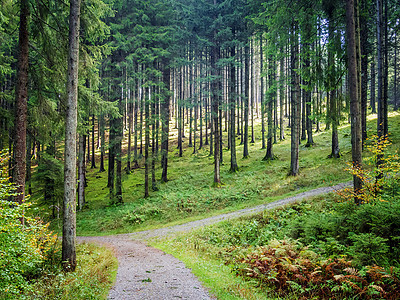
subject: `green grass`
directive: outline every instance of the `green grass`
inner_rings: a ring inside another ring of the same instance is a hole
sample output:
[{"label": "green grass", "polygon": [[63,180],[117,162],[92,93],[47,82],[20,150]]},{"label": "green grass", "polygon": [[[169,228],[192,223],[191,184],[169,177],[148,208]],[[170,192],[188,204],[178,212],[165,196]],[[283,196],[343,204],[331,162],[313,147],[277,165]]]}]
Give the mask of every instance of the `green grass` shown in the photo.
[{"label": "green grass", "polygon": [[[63,272],[60,264],[52,265],[50,270],[44,270],[42,276],[33,282],[33,287],[32,292],[25,296],[29,299],[107,299],[109,291],[115,281],[118,266],[118,262],[110,249],[93,244],[88,244],[84,243],[77,245],[77,266],[75,272],[65,273]],[[60,257],[57,261],[61,261]]]},{"label": "green grass", "polygon": [[185,235],[172,240],[161,240],[151,243],[151,245],[164,251],[183,261],[187,267],[191,269],[192,271],[209,291],[220,300],[225,300],[244,299],[251,300],[266,299],[264,294],[256,288],[255,284],[248,282],[237,276],[232,272],[230,267],[226,265],[221,261],[217,259],[208,251],[200,251],[197,247],[196,243],[188,237],[190,234]]},{"label": "green grass", "polygon": [[[240,171],[235,173],[229,172],[230,153],[224,148],[224,162],[221,168],[222,187],[213,188],[213,158],[208,155],[209,146],[205,146],[196,154],[192,154],[192,148],[186,148],[183,157],[179,159],[176,148],[169,153],[169,182],[158,185],[159,190],[152,193],[147,199],[143,198],[144,188],[144,168],[133,170],[131,174],[123,176],[123,194],[124,206],[110,206],[107,186],[107,172],[98,173],[96,169],[88,171],[88,184],[86,198],[89,206],[77,215],[77,235],[103,235],[130,232],[178,224],[269,202],[322,186],[328,186],[350,180],[351,176],[344,170],[351,158],[350,124],[340,126],[339,136],[340,147],[342,156],[337,159],[327,158],[330,153],[331,131],[314,134],[315,145],[306,149],[304,141],[300,147],[300,174],[295,177],[288,176],[290,161],[290,136],[286,131],[286,140],[274,144],[274,152],[278,159],[268,162],[261,161],[266,152],[261,147],[260,136],[256,136],[256,144],[250,144],[250,158],[238,160]],[[394,113],[389,122],[390,130],[396,144],[400,135],[400,116]],[[376,127],[376,119],[371,118],[368,122],[368,129],[372,132]],[[59,231],[61,227],[61,220],[54,220],[53,229]],[[242,156],[243,146],[237,145],[238,158]],[[158,168],[156,177],[160,178],[160,168]],[[255,132],[259,131],[257,126]]]}]

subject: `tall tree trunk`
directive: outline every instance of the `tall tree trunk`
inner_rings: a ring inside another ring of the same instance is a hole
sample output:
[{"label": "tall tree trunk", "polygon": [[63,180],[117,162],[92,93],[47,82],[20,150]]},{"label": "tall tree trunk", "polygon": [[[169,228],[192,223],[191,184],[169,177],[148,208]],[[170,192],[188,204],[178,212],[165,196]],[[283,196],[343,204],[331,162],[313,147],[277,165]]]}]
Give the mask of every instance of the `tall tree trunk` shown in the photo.
[{"label": "tall tree trunk", "polygon": [[397,35],[395,35],[394,38],[394,64],[393,69],[394,69],[393,88],[393,109],[396,110],[398,109],[399,105],[398,106],[397,93],[397,45]]},{"label": "tall tree trunk", "polygon": [[[32,135],[30,134],[28,134],[27,139],[27,151],[26,156],[27,154],[26,165],[26,183],[28,186],[28,194],[32,196],[32,158],[33,154],[31,153],[32,151]],[[33,143],[33,147],[34,149],[34,145]]]},{"label": "tall tree trunk", "polygon": [[[352,153],[352,163],[354,168],[362,168],[362,140],[361,125],[360,102],[358,91],[358,80],[356,54],[356,41],[354,7],[354,0],[347,0],[346,9],[346,15],[347,51],[349,74],[350,109],[351,121],[351,131]],[[355,202],[359,205],[361,200],[359,194],[362,188],[362,181],[357,175],[353,175],[353,181],[355,196]]]},{"label": "tall tree trunk", "polygon": [[[279,93],[280,101],[280,116],[279,120],[280,136],[279,138],[281,141],[285,139],[284,132],[284,114],[285,94],[285,90],[284,79],[285,81],[284,74],[284,57],[282,56],[280,63],[279,83],[280,88]],[[283,53],[283,49],[281,47],[281,53]]]},{"label": "tall tree trunk", "polygon": [[90,117],[88,117],[86,125],[88,126],[88,129],[86,137],[87,139],[87,158],[86,160],[88,164],[91,160],[91,155],[90,157],[91,150],[90,152],[91,147],[89,146],[91,146],[90,141],[90,132],[91,130],[89,129],[90,123]]},{"label": "tall tree trunk", "polygon": [[109,189],[109,194],[110,200],[112,200],[114,196],[114,190],[115,168],[115,141],[116,137],[115,130],[115,119],[111,116],[109,123],[110,121],[109,136],[109,141],[108,162],[108,182],[107,186]]},{"label": "tall tree trunk", "polygon": [[[211,62],[212,74],[214,78],[211,84],[211,93],[212,116],[214,139],[214,185],[218,186],[221,184],[220,171],[220,139],[219,122],[220,98],[219,93],[220,93],[219,89],[220,73],[217,65],[219,57],[220,49],[217,40],[217,29],[214,32],[214,43],[212,46],[211,58]],[[214,6],[216,6],[216,0],[214,0]]]},{"label": "tall tree trunk", "polygon": [[164,86],[163,93],[163,97],[161,105],[162,134],[161,149],[161,156],[162,174],[161,179],[163,183],[168,181],[167,173],[168,169],[168,148],[169,130],[170,108],[170,68],[166,61],[164,64],[163,80]]},{"label": "tall tree trunk", "polygon": [[299,80],[299,76],[296,71],[298,68],[298,53],[299,51],[297,27],[298,28],[296,21],[293,26],[292,38],[291,61],[291,78],[292,82],[291,101],[291,162],[289,175],[293,176],[297,176],[299,172],[299,149],[300,133],[301,111],[300,85]]},{"label": "tall tree trunk", "polygon": [[261,111],[261,122],[262,130],[261,128],[262,138],[262,149],[266,149],[265,132],[265,109],[264,88],[264,82],[263,69],[264,65],[263,52],[263,37],[261,33],[260,38],[260,66],[260,91]]},{"label": "tall tree trunk", "polygon": [[[143,156],[143,116],[145,103],[144,98],[145,98],[144,94],[144,89],[142,85],[142,81],[140,81],[139,97],[140,99],[140,122],[139,127],[140,135],[139,133],[140,144],[140,148],[139,155],[141,159]],[[143,68],[145,67],[141,66],[141,70],[143,70]]]},{"label": "tall tree trunk", "polygon": [[[307,97],[305,89],[301,89],[300,91],[301,95],[301,100],[302,98],[301,105],[302,110],[301,115],[301,140],[306,140],[306,104],[307,106],[306,101],[307,103],[306,97]],[[305,59],[305,56],[307,56],[307,54],[304,48],[305,48],[304,44],[302,47],[301,45],[301,51],[303,52],[301,55],[302,59]],[[303,77],[302,81],[302,85],[306,85],[306,82]]]},{"label": "tall tree trunk", "polygon": [[272,58],[271,54],[268,58],[268,88],[266,96],[267,100],[267,114],[268,126],[267,143],[267,147],[266,154],[263,160],[274,160],[275,158],[273,151],[273,129],[274,125],[273,112],[273,105],[275,93],[274,91],[275,87],[274,88],[275,82],[275,68]]},{"label": "tall tree trunk", "polygon": [[245,52],[244,56],[245,60],[244,92],[245,92],[244,99],[244,129],[243,146],[244,144],[243,153],[243,158],[249,158],[248,142],[248,138],[249,134],[248,130],[249,124],[249,88],[250,84],[249,79],[249,67],[250,69],[249,58],[250,54],[249,53],[249,47],[247,44],[245,47]]},{"label": "tall tree trunk", "polygon": [[[14,149],[15,161],[14,174],[13,179],[17,188],[17,195],[14,200],[20,204],[24,201],[25,195],[26,165],[26,138],[27,116],[28,84],[28,75],[29,39],[28,27],[29,9],[29,0],[20,0],[20,20],[19,33],[18,56],[18,64],[16,90],[16,100],[15,133]],[[23,219],[20,221],[24,222]]]},{"label": "tall tree trunk", "polygon": [[382,0],[377,0],[377,46],[378,76],[378,84],[377,107],[378,105],[377,112],[378,116],[377,121],[377,132],[379,137],[382,137],[384,134],[384,115],[383,82],[383,68],[384,70],[383,63],[384,59],[383,52],[383,20],[382,16],[383,8]]},{"label": "tall tree trunk", "polygon": [[362,145],[364,148],[364,143],[367,138],[367,99],[368,77],[368,53],[367,49],[368,41],[368,26],[367,19],[368,11],[367,0],[361,0],[359,21],[360,19],[360,28],[361,66],[361,102],[362,138]]},{"label": "tall tree trunk", "polygon": [[335,59],[333,51],[333,44],[335,43],[334,30],[333,18],[331,15],[329,18],[328,32],[329,30],[329,43],[333,43],[331,47],[328,47],[328,67],[329,71],[328,80],[328,88],[327,90],[329,102],[329,115],[330,123],[332,127],[331,146],[331,154],[328,156],[331,158],[336,158],[340,157],[340,152],[338,134],[338,117],[337,106],[336,83],[336,66]]},{"label": "tall tree trunk", "polygon": [[394,91],[394,95],[393,102],[395,112],[397,109],[398,111],[398,107],[397,84],[397,67],[398,69],[397,62],[397,46],[398,48],[397,41],[397,35],[395,35],[394,38],[394,80],[394,88],[393,86]]},{"label": "tall tree trunk", "polygon": [[105,170],[104,166],[105,148],[105,124],[104,115],[102,112],[100,115],[100,131],[101,147],[100,151],[101,151],[100,161],[100,165],[99,172],[104,172]]},{"label": "tall tree trunk", "polygon": [[235,92],[236,84],[236,78],[235,55],[236,55],[235,50],[235,46],[232,46],[231,49],[230,54],[232,61],[230,68],[229,92],[229,104],[230,116],[229,120],[230,124],[230,135],[229,133],[230,141],[230,146],[231,158],[230,171],[235,173],[239,169],[237,164],[236,145],[236,136],[235,125],[236,119],[235,115],[236,105],[236,90]]},{"label": "tall tree trunk", "polygon": [[250,104],[251,125],[251,139],[250,143],[254,144],[255,143],[254,134],[254,106],[256,93],[255,90],[256,83],[255,76],[255,72],[254,51],[253,39],[251,39],[251,43],[250,60],[250,67],[251,73],[250,81],[249,85],[251,86],[251,98],[249,102]]},{"label": "tall tree trunk", "polygon": [[83,134],[79,134],[78,147],[78,204],[79,210],[82,210],[85,205],[85,168],[86,170],[85,163],[85,137]]},{"label": "tall tree trunk", "polygon": [[151,152],[151,175],[152,191],[157,191],[158,189],[156,183],[155,172],[156,150],[156,117],[157,119],[156,112],[156,108],[157,96],[155,91],[155,87],[152,88],[152,93],[150,101],[151,101],[151,132],[152,130],[151,143],[152,147]]},{"label": "tall tree trunk", "polygon": [[70,0],[69,33],[68,77],[67,90],[66,123],[65,128],[64,186],[63,225],[62,250],[62,263],[65,271],[74,271],[76,267],[76,175],[76,147],[77,113],[78,83],[79,49],[80,6],[80,0]]},{"label": "tall tree trunk", "polygon": [[92,114],[92,139],[91,143],[92,147],[91,164],[91,169],[96,168],[95,159],[95,116],[96,115]]},{"label": "tall tree trunk", "polygon": [[370,104],[372,111],[372,113],[376,113],[376,107],[375,90],[376,90],[375,81],[376,74],[375,73],[375,57],[376,56],[372,55],[371,64],[371,70],[370,89]]},{"label": "tall tree trunk", "polygon": [[383,78],[383,133],[386,137],[388,134],[388,82],[389,78],[388,73],[389,66],[388,59],[389,55],[388,53],[389,49],[388,26],[388,0],[384,0],[384,9],[383,26],[384,34],[383,53],[384,57]]},{"label": "tall tree trunk", "polygon": [[134,155],[133,168],[135,169],[139,168],[138,159],[138,116],[139,104],[140,82],[138,79],[137,86],[135,91],[134,108],[134,133],[135,131],[134,140]]},{"label": "tall tree trunk", "polygon": [[182,142],[183,136],[183,119],[182,121],[183,113],[182,109],[183,103],[182,105],[184,94],[184,87],[183,72],[183,68],[181,68],[181,73],[179,77],[180,82],[179,83],[179,87],[180,91],[178,99],[178,143],[179,157],[183,157],[183,140]]},{"label": "tall tree trunk", "polygon": [[131,150],[132,136],[133,116],[133,106],[131,94],[128,97],[127,101],[128,119],[128,136],[127,155],[127,160],[126,173],[129,174],[131,170]]},{"label": "tall tree trunk", "polygon": [[146,199],[149,195],[149,175],[150,163],[149,154],[150,134],[150,127],[151,123],[150,116],[150,98],[149,100],[147,96],[145,102],[145,154],[145,187],[144,196]]},{"label": "tall tree trunk", "polygon": [[122,194],[122,151],[123,129],[124,131],[123,124],[124,107],[123,94],[119,98],[119,110],[120,116],[115,120],[116,124],[115,141],[115,155],[116,165],[115,198],[112,202],[119,205],[123,203]]}]

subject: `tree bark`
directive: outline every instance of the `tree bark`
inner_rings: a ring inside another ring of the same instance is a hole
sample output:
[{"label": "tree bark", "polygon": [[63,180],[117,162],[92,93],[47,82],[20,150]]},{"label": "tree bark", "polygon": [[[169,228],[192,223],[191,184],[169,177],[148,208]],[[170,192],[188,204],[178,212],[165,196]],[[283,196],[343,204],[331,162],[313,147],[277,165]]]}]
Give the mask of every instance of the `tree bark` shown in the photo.
[{"label": "tree bark", "polygon": [[101,153],[100,160],[100,165],[99,172],[104,172],[105,170],[104,166],[105,148],[105,124],[104,115],[102,112],[100,115],[100,136],[101,144],[100,149]]},{"label": "tree bark", "polygon": [[167,182],[168,180],[167,174],[168,170],[168,152],[169,130],[170,108],[170,68],[167,62],[164,63],[163,82],[164,84],[163,97],[161,105],[162,134],[161,149],[161,159],[162,171],[161,182]]},{"label": "tree bark", "polygon": [[244,145],[243,152],[243,158],[248,158],[249,156],[248,143],[248,138],[249,134],[248,130],[249,124],[249,88],[250,84],[249,79],[249,67],[250,69],[249,58],[250,54],[249,53],[249,47],[247,44],[245,47],[245,69],[244,88],[245,92],[244,99],[244,113],[243,111],[244,117],[244,123],[243,144]]},{"label": "tree bark", "polygon": [[95,159],[95,116],[96,115],[92,114],[92,139],[91,143],[92,147],[91,164],[91,169],[96,168]]},{"label": "tree bark", "polygon": [[[16,90],[16,101],[15,134],[14,149],[15,161],[14,174],[13,179],[17,188],[17,196],[15,197],[15,201],[21,204],[25,198],[26,165],[26,138],[27,116],[28,86],[28,68],[29,64],[28,60],[29,54],[29,36],[28,29],[29,7],[29,1],[25,0],[20,0],[20,20],[19,33],[18,56],[18,64]],[[20,221],[24,222],[23,219]]]},{"label": "tree bark", "polygon": [[150,127],[151,123],[150,116],[150,99],[148,99],[150,95],[150,92],[148,97],[146,97],[145,104],[145,146],[145,177],[145,187],[144,196],[146,199],[149,195],[149,175],[150,163],[149,154],[150,134]]},{"label": "tree bark", "polygon": [[297,29],[298,27],[296,21],[293,26],[291,52],[291,78],[292,82],[291,101],[291,162],[289,175],[293,176],[297,176],[299,172],[299,149],[300,133],[301,111],[301,104],[300,91],[299,76],[296,71],[298,68],[298,52],[299,50]]},{"label": "tree bark", "polygon": [[[211,64],[212,74],[214,78],[211,84],[211,91],[212,95],[211,104],[211,110],[213,126],[214,140],[214,185],[218,187],[221,183],[220,172],[220,146],[219,115],[220,98],[219,93],[219,74],[220,76],[219,70],[217,64],[219,58],[219,54],[220,50],[217,39],[217,32],[215,29],[214,34],[214,42],[212,46],[211,59]],[[216,6],[216,0],[214,0],[214,6]]]},{"label": "tree bark", "polygon": [[378,71],[377,69],[378,77],[378,82],[377,105],[377,129],[378,137],[382,137],[384,134],[384,111],[383,88],[383,58],[384,60],[383,53],[383,27],[382,10],[383,6],[382,4],[382,0],[376,0],[377,6],[377,55]]},{"label": "tree bark", "polygon": [[78,76],[79,56],[79,38],[80,16],[80,0],[70,0],[69,33],[68,77],[67,90],[66,127],[65,128],[65,149],[64,172],[64,184],[63,227],[62,250],[62,263],[65,271],[74,271],[76,267],[76,175],[76,143],[77,121]]},{"label": "tree bark", "polygon": [[230,147],[231,157],[230,172],[237,172],[238,170],[236,151],[236,136],[235,125],[236,119],[235,115],[236,105],[236,95],[235,91],[236,85],[236,76],[235,57],[236,53],[235,52],[235,46],[231,46],[230,58],[232,59],[230,69],[229,92],[229,104],[230,116],[229,120],[230,124],[230,132],[229,136],[230,140]]},{"label": "tree bark", "polygon": [[[347,0],[346,7],[346,20],[347,46],[347,51],[349,75],[350,108],[351,128],[352,156],[352,163],[354,168],[362,168],[362,142],[361,125],[360,102],[358,91],[358,80],[356,54],[356,39],[355,28],[354,5],[354,0]],[[353,175],[353,182],[355,195],[355,199],[356,204],[360,204],[360,199],[359,194],[362,188],[362,181],[357,175]]]},{"label": "tree bark", "polygon": [[82,210],[85,204],[85,137],[83,134],[79,134],[78,149],[78,204],[79,210]]}]

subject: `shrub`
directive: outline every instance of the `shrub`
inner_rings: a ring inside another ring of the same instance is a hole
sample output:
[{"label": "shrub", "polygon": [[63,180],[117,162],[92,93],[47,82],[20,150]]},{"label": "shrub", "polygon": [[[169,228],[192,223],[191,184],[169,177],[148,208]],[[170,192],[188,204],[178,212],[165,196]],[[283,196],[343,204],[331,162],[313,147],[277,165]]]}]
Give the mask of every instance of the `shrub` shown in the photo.
[{"label": "shrub", "polygon": [[340,258],[324,260],[317,260],[315,255],[311,251],[297,243],[285,240],[279,241],[274,240],[266,247],[260,247],[241,257],[236,257],[235,266],[236,274],[248,279],[254,280],[261,286],[265,288],[271,288],[282,297],[295,294],[297,299],[308,299],[312,298],[325,299],[342,299],[349,298],[370,299],[374,296],[383,299],[397,299],[400,294],[400,277],[391,268],[389,272],[383,268],[375,266],[367,268],[365,272],[361,272],[354,268],[351,261]]},{"label": "shrub", "polygon": [[[44,224],[38,219],[31,218],[27,216],[30,204],[26,203],[20,204],[9,201],[9,197],[15,194],[15,187],[11,184],[6,176],[6,169],[7,157],[0,153],[0,299],[13,299],[30,289],[29,280],[39,276],[42,269],[46,263],[53,255],[56,236],[47,230],[48,224]],[[20,220],[24,218],[24,225]]]}]

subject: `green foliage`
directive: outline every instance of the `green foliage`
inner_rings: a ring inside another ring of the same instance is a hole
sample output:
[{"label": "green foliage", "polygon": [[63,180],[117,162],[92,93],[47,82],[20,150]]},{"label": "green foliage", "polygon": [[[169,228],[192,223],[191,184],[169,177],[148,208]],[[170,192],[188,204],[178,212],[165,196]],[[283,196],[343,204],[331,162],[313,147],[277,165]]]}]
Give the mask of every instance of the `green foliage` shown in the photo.
[{"label": "green foliage", "polygon": [[[268,298],[279,293],[279,298],[292,299],[308,299],[312,298],[325,299],[397,299],[400,295],[399,255],[400,223],[400,199],[395,192],[399,187],[396,156],[391,154],[387,147],[385,151],[387,159],[381,170],[386,173],[379,181],[379,199],[370,198],[361,205],[356,205],[351,196],[342,197],[344,192],[316,197],[309,201],[305,201],[235,220],[223,222],[174,239],[170,242],[169,250],[175,252],[173,244],[177,242],[182,251],[193,251],[204,259],[213,259],[227,264],[242,278],[262,289]],[[368,174],[374,174],[375,163],[369,168],[363,171]],[[374,152],[376,148],[372,147],[371,161],[376,161]]]},{"label": "green foliage", "polygon": [[[94,299],[105,298],[113,281],[117,264],[116,260],[111,251],[97,246],[84,244],[77,247],[78,266],[74,273],[64,273],[61,264],[61,248],[56,236],[48,230],[48,224],[44,224],[39,218],[30,218],[30,203],[26,202],[20,205],[9,200],[11,196],[15,195],[15,186],[11,184],[6,176],[7,172],[6,166],[8,158],[5,154],[0,153],[0,299]],[[20,223],[23,218],[24,223]]]},{"label": "green foliage", "polygon": [[[399,296],[399,292],[395,288],[399,289],[400,278],[397,273],[386,277],[391,278],[392,284],[388,286],[383,280],[382,272],[387,275],[388,271],[382,268],[372,267],[367,268],[365,272],[360,272],[352,267],[351,261],[341,259],[316,260],[314,255],[307,249],[293,242],[272,240],[268,246],[255,249],[244,256],[235,257],[231,263],[235,263],[234,269],[237,274],[249,279],[255,280],[262,286],[273,289],[277,293],[283,296],[294,294],[296,298],[309,299],[313,298],[324,299],[342,299],[355,297],[361,299],[369,299],[373,295],[385,299],[393,299]],[[375,280],[378,276],[382,280]]]},{"label": "green foliage", "polygon": [[384,263],[389,252],[388,240],[372,233],[362,233],[358,234],[355,234],[348,236],[353,243],[348,252],[356,259],[355,262],[361,265],[370,265],[378,263],[379,264]]},{"label": "green foliage", "polygon": [[[43,268],[53,255],[55,250],[54,246],[57,238],[47,229],[48,225],[43,224],[40,220],[31,218],[26,215],[30,205],[29,203],[20,204],[10,201],[10,196],[14,195],[15,187],[8,180],[5,166],[7,161],[5,154],[0,154],[0,255],[0,298],[13,299],[22,293],[33,290],[28,281],[40,276]],[[22,222],[23,218],[24,224]]]},{"label": "green foliage", "polygon": [[[78,263],[75,272],[66,273],[62,271],[61,264],[56,264],[51,268],[45,269],[41,277],[31,285],[34,286],[27,295],[27,299],[61,299],[65,300],[72,299],[106,299],[110,288],[115,278],[118,263],[111,250],[97,245],[84,243],[77,246],[77,259]],[[60,252],[58,253],[56,259],[61,262]]]},{"label": "green foliage", "polygon": [[398,151],[390,151],[389,147],[392,143],[387,136],[380,137],[372,136],[367,141],[366,149],[372,154],[366,157],[365,161],[369,167],[365,168],[350,166],[347,170],[354,176],[359,177],[362,182],[362,188],[356,196],[353,191],[348,189],[343,191],[341,195],[344,199],[349,200],[357,196],[361,201],[361,203],[369,203],[373,204],[384,201],[390,201],[390,199],[399,197],[400,193],[400,178],[399,174],[400,170],[400,158],[398,155]]}]

